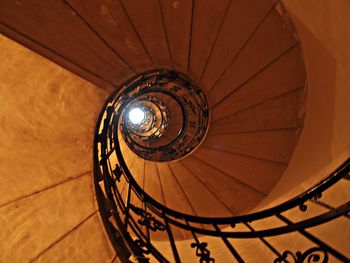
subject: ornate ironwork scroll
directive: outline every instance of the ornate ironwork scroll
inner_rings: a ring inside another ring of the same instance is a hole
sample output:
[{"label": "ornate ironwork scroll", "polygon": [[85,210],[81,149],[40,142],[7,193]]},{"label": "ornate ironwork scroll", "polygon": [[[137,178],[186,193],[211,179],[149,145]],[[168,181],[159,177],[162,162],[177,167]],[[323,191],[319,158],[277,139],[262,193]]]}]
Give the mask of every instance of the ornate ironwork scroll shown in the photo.
[{"label": "ornate ironwork scroll", "polygon": [[[209,116],[207,106],[201,98],[203,94],[195,88],[191,82],[179,73],[166,70],[160,70],[142,73],[139,77],[131,79],[118,88],[106,103],[100,115],[95,132],[94,159],[94,176],[96,193],[103,222],[109,236],[118,255],[123,255],[126,260],[132,255],[140,262],[148,262],[147,257],[152,257],[161,262],[177,262],[186,261],[177,246],[178,233],[188,233],[187,237],[192,235],[191,247],[195,249],[195,254],[200,262],[214,262],[215,260],[208,248],[210,244],[209,240],[215,239],[219,242],[224,242],[228,256],[239,262],[245,261],[237,246],[231,244],[231,240],[258,240],[262,247],[272,252],[274,256],[270,262],[326,262],[331,258],[335,258],[342,262],[350,262],[350,259],[344,251],[339,251],[326,243],[330,240],[321,240],[310,233],[307,229],[319,226],[341,217],[348,217],[350,210],[350,200],[343,200],[343,203],[334,205],[322,202],[322,206],[327,212],[314,216],[309,216],[306,203],[311,201],[320,204],[321,195],[336,184],[344,179],[348,182],[350,170],[350,158],[344,161],[336,170],[310,189],[287,201],[276,206],[254,213],[230,217],[201,217],[180,212],[165,206],[153,198],[137,183],[124,158],[120,143],[124,139],[127,145],[132,142],[139,151],[140,156],[149,154],[151,150],[139,142],[132,140],[127,128],[120,124],[127,105],[136,99],[145,98],[152,93],[173,99],[179,106],[183,122],[179,133],[175,133],[177,137],[164,147],[155,147],[154,154],[156,161],[166,161],[175,159],[186,155],[199,144],[206,131]],[[306,250],[302,247],[294,253],[285,248],[283,252],[272,245],[267,238],[271,239],[276,236],[282,236],[289,233],[295,233],[312,242],[314,246]],[[174,260],[168,259],[157,246],[154,238],[156,230],[169,239],[169,248],[173,253]],[[285,225],[276,227],[268,226],[262,230],[245,227],[261,220],[280,218]],[[298,208],[305,212],[303,219],[291,221],[286,217],[284,213]],[[153,127],[149,128],[142,130],[147,132],[151,131]],[[123,194],[123,189],[127,189],[126,198]],[[134,204],[143,204],[142,209]],[[201,237],[202,242],[198,241],[197,235]],[[195,136],[191,136],[189,131],[194,132]],[[157,119],[161,119],[160,114]],[[193,110],[197,113],[196,117]]]},{"label": "ornate ironwork scroll", "polygon": [[298,251],[294,254],[290,251],[288,250],[284,251],[282,255],[274,261],[274,263],[278,263],[285,262],[287,259],[290,263],[292,259],[293,261],[291,262],[297,263],[314,262],[327,263],[329,258],[328,255],[327,251],[319,247],[315,247],[309,249],[302,253],[302,252]]},{"label": "ornate ironwork scroll", "polygon": [[161,222],[158,220],[148,212],[131,204],[130,205],[130,209],[135,212],[135,214],[139,215],[142,218],[137,221],[142,225],[145,226],[149,229],[153,231],[158,231],[156,230],[163,231],[165,230],[165,225]]},{"label": "ornate ironwork scroll", "polygon": [[210,257],[210,252],[207,248],[208,244],[205,242],[201,242],[199,243],[193,243],[192,242],[191,247],[196,248],[196,257],[197,255],[200,259],[199,258],[200,263],[211,263],[216,261],[214,259]]}]

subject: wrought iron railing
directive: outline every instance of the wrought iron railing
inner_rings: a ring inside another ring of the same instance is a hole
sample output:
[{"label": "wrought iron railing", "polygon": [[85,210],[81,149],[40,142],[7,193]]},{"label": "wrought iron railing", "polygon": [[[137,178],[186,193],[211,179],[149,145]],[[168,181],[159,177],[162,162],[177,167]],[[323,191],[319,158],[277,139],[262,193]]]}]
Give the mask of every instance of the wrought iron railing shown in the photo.
[{"label": "wrought iron railing", "polygon": [[[233,241],[238,240],[258,240],[263,248],[271,252],[271,262],[328,262],[331,258],[343,262],[350,262],[348,251],[342,251],[333,245],[318,237],[309,230],[321,225],[323,226],[336,219],[342,217],[349,219],[350,200],[345,200],[337,206],[321,201],[322,194],[341,182],[349,181],[350,165],[350,158],[341,164],[336,170],[316,185],[305,192],[279,205],[254,213],[232,217],[213,218],[196,216],[175,211],[158,202],[142,189],[131,173],[120,148],[120,140],[125,139],[121,135],[121,124],[120,120],[124,109],[134,96],[149,92],[152,88],[149,82],[145,90],[139,89],[139,83],[148,78],[147,73],[129,81],[113,94],[107,102],[100,116],[95,135],[94,166],[95,186],[102,218],[108,234],[120,259],[126,262],[132,257],[139,262],[147,262],[152,259],[162,262],[187,262],[188,254],[182,254],[179,248],[180,241],[174,234],[180,232],[185,233],[187,243],[192,249],[199,262],[215,262],[216,259],[211,251],[221,242],[224,246],[220,254],[226,254],[227,261],[232,256],[232,261],[243,262],[249,260],[238,250]],[[291,233],[296,233],[313,244],[307,247],[301,247],[299,251],[292,251],[287,247],[280,250],[269,241],[273,237],[287,235]],[[149,72],[153,82],[157,75],[175,80],[176,73],[167,71]],[[308,208],[309,202],[326,210],[320,214],[308,216]],[[267,222],[271,219],[280,221],[281,225],[276,226],[272,224],[260,229],[255,228],[254,223],[263,221]],[[297,220],[288,218],[286,212],[296,209],[304,212],[305,216]],[[168,243],[168,250],[160,249],[159,239]],[[122,181],[127,190],[124,197],[121,193],[121,187]],[[185,100],[175,93],[171,93],[178,100]],[[205,129],[198,120],[199,128]],[[153,91],[160,88],[157,83]],[[204,123],[208,121],[205,115]],[[350,248],[350,236],[348,242]]]}]

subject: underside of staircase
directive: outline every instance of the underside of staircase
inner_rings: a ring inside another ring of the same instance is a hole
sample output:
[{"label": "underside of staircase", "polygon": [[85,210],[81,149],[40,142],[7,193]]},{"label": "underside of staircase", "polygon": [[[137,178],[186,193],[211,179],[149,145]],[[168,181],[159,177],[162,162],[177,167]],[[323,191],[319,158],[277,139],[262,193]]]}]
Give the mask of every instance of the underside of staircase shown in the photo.
[{"label": "underside of staircase", "polygon": [[[93,162],[94,132],[99,130],[99,114],[112,93],[121,89],[127,81],[148,72],[165,70],[185,74],[203,94],[208,111],[208,122],[198,144],[186,154],[164,160],[159,157],[145,158],[125,141],[124,131],[118,126],[119,144],[126,165],[138,186],[158,203],[174,211],[197,217],[230,217],[243,215],[272,203],[293,187],[300,194],[299,183],[309,180],[311,176],[298,177],[297,162],[302,166],[314,155],[307,153],[314,136],[323,136],[314,119],[324,117],[326,122],[338,118],[333,124],[344,123],[344,116],[338,112],[350,110],[344,99],[349,95],[341,88],[335,96],[324,96],[331,100],[340,101],[340,108],[332,108],[332,112],[318,117],[315,109],[326,103],[313,95],[324,85],[333,83],[315,81],[319,73],[309,70],[310,66],[332,64],[311,53],[312,46],[302,46],[304,37],[309,43],[300,21],[292,19],[281,2],[272,0],[218,1],[159,1],[123,0],[15,1],[5,0],[0,2],[0,97],[1,109],[0,194],[0,223],[4,228],[0,235],[0,262],[118,262],[118,256],[108,238],[101,219],[102,208],[97,204]],[[349,125],[332,130],[336,144],[319,149],[315,146],[314,164],[304,170],[322,178],[316,172],[326,172],[318,166],[333,168],[339,157],[349,153]],[[180,134],[182,123],[186,120],[173,97],[155,92],[148,95],[166,106],[169,119],[164,134],[151,142],[137,141],[147,148],[161,148]],[[130,193],[129,183],[123,176],[117,187],[123,200],[127,200]],[[173,229],[175,241],[185,244],[192,236],[181,229]],[[153,236],[161,250],[167,236],[157,231]],[[297,5],[284,0],[286,5],[303,18],[305,12]],[[333,153],[318,163],[317,155],[325,149]],[[142,207],[142,203],[131,193],[131,205]],[[197,129],[188,128],[186,133],[195,138]],[[110,154],[111,161],[117,162],[117,155]],[[192,93],[178,95],[184,98]],[[308,60],[309,53],[314,61]]]}]

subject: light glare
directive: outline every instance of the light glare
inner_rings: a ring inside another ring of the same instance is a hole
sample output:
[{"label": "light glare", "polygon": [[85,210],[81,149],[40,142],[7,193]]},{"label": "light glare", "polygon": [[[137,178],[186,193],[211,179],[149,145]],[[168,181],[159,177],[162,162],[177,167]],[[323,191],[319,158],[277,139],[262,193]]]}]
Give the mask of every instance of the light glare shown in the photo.
[{"label": "light glare", "polygon": [[140,108],[134,108],[129,111],[128,117],[131,123],[132,122],[134,124],[139,124],[144,120],[145,116],[144,110],[143,112]]}]

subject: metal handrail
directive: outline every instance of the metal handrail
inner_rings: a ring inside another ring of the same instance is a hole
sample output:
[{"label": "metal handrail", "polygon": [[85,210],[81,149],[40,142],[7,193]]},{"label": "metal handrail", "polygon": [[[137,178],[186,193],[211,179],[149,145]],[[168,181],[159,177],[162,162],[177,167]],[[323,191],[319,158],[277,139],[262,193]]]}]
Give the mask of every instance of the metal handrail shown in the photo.
[{"label": "metal handrail", "polygon": [[[196,254],[201,262],[213,262],[207,243],[199,241],[197,235],[220,237],[234,258],[239,262],[243,262],[241,256],[228,240],[236,238],[252,239],[257,238],[276,255],[275,262],[287,262],[287,258],[291,257],[296,262],[301,262],[314,258],[316,253],[321,253],[325,262],[327,262],[329,254],[344,262],[350,262],[349,258],[305,230],[323,224],[342,216],[347,216],[350,211],[350,204],[349,200],[335,208],[331,208],[325,213],[293,223],[282,214],[287,211],[298,207],[305,212],[307,207],[305,203],[311,200],[317,203],[323,192],[335,185],[339,181],[348,177],[350,172],[350,158],[347,159],[327,177],[306,191],[282,203],[258,212],[243,215],[227,217],[202,217],[184,213],[171,209],[160,203],[143,190],[131,173],[124,159],[119,143],[122,138],[117,135],[123,110],[131,100],[130,96],[125,96],[137,86],[138,81],[130,80],[113,94],[106,103],[104,109],[100,114],[95,133],[94,157],[95,185],[104,224],[117,251],[120,246],[127,247],[129,252],[125,257],[126,258],[132,254],[141,262],[147,262],[147,255],[152,255],[161,262],[169,262],[152,242],[149,231],[166,231],[176,263],[180,261],[180,257],[170,226],[175,226],[191,234],[194,241],[191,246],[196,249]],[[294,254],[288,250],[281,253],[263,238],[286,234],[292,232],[297,232],[312,241],[316,246],[305,251]],[[249,223],[268,218],[276,218],[288,225],[260,230],[254,230]],[[127,199],[124,201],[117,185],[123,176],[126,185],[127,185]],[[114,171],[108,153],[113,150],[117,158],[116,167]],[[132,192],[142,204],[142,208],[132,204],[130,198]],[[246,225],[250,231],[237,231],[233,228],[238,224]],[[100,182],[104,182],[104,194],[99,186]],[[110,218],[114,218],[115,226],[110,222]],[[140,81],[145,77],[141,76],[137,79]],[[142,228],[146,228],[146,233],[143,232]],[[116,238],[116,231],[120,239]]]}]

